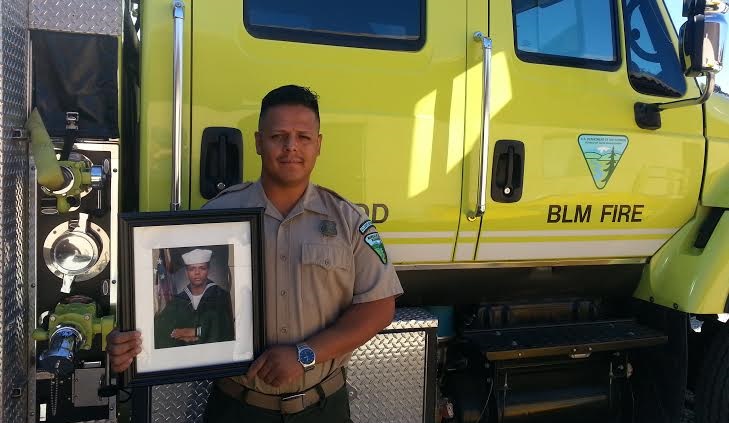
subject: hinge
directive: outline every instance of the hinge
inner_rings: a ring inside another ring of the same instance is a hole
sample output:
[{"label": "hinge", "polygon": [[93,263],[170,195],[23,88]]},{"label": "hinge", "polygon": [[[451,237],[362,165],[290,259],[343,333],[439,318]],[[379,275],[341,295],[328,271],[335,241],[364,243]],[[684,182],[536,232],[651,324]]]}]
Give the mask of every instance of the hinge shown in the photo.
[{"label": "hinge", "polygon": [[634,104],[634,110],[635,122],[640,128],[650,130],[656,130],[661,128],[661,117],[658,105],[639,102]]},{"label": "hinge", "polygon": [[22,140],[20,141],[28,140],[28,133],[26,129],[24,128],[13,128],[11,132],[11,139],[16,140]]}]

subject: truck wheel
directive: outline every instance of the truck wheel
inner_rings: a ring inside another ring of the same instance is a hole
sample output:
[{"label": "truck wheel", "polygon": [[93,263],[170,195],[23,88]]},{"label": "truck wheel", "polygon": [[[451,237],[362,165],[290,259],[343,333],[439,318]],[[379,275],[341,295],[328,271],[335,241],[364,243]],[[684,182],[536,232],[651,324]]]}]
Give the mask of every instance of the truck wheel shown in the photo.
[{"label": "truck wheel", "polygon": [[697,423],[722,423],[729,422],[729,329],[728,325],[723,325],[716,333],[705,358],[699,378],[696,384],[696,395],[695,410]]}]

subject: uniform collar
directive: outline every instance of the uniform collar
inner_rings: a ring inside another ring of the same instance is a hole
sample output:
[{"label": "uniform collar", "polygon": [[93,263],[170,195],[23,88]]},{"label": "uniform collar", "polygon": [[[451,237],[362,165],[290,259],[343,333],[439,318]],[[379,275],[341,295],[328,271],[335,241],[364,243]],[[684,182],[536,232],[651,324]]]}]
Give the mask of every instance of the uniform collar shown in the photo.
[{"label": "uniform collar", "polygon": [[185,287],[185,288],[182,293],[186,294],[187,298],[195,311],[197,309],[202,301],[203,298],[208,289],[212,288],[213,286],[217,286],[217,284],[208,279],[207,283],[204,290],[202,294],[200,294],[200,301],[198,302],[197,307],[194,305],[194,301],[193,300],[194,296],[191,292],[189,285]]},{"label": "uniform collar", "polygon": [[260,207],[268,209],[268,205],[271,204],[266,196],[261,183],[259,179],[253,183],[252,189],[253,191],[253,198],[250,199],[250,203],[251,207]]},{"label": "uniform collar", "polygon": [[320,214],[327,214],[327,210],[322,200],[320,191],[316,185],[309,183],[308,187],[304,194],[303,199],[303,208]]},{"label": "uniform collar", "polygon": [[[189,298],[191,299],[193,295],[191,292],[190,288],[190,284],[188,284],[177,295],[182,297],[183,298]],[[201,295],[204,295],[207,290],[213,286],[217,286],[217,284],[211,280],[209,278],[206,282],[206,284],[205,289]]]},{"label": "uniform collar", "polygon": [[[306,210],[325,215],[327,214],[326,208],[316,185],[309,183],[302,197],[293,208],[287,217],[287,219],[295,216]],[[267,197],[259,178],[254,184],[255,192],[253,206],[266,208],[266,214],[282,221],[285,220]]]}]

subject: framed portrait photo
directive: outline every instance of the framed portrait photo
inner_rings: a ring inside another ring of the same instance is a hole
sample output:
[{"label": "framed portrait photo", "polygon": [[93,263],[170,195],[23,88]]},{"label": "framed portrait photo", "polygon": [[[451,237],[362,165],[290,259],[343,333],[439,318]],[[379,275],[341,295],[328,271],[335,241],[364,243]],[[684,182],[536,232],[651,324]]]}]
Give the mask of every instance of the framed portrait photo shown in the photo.
[{"label": "framed portrait photo", "polygon": [[120,214],[121,261],[120,312],[120,330],[139,330],[142,335],[142,350],[122,376],[126,386],[143,386],[182,382],[244,374],[254,359],[262,350],[265,338],[264,327],[263,208],[136,213]]}]

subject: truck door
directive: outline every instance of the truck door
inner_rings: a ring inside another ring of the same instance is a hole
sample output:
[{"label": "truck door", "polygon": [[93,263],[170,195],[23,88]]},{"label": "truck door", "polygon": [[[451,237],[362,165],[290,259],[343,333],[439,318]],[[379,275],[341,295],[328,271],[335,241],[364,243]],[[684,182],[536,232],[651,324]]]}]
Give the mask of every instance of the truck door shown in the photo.
[{"label": "truck door", "polygon": [[640,129],[636,124],[633,111],[635,102],[654,103],[699,96],[695,81],[684,79],[676,53],[676,34],[671,26],[666,27],[667,15],[662,2],[643,0],[515,0],[490,2],[489,33],[493,43],[490,107],[489,161],[486,211],[482,221],[475,256],[478,261],[580,259],[650,256],[694,214],[698,199],[704,155],[701,106],[674,109],[662,113],[662,128],[655,130]]},{"label": "truck door", "polygon": [[[261,98],[270,90],[281,85],[296,84],[311,87],[320,97],[323,140],[321,155],[313,176],[314,182],[332,189],[361,206],[374,222],[384,239],[394,262],[452,260],[461,203],[466,50],[466,1],[428,2],[424,0],[351,2],[327,0],[304,2],[293,0],[221,0],[213,2],[195,2],[193,10],[192,64],[191,195],[193,209],[201,206],[205,200],[199,189],[211,177],[215,188],[216,164],[220,146],[204,151],[203,139],[206,128],[229,128],[242,131],[242,179],[255,181],[260,173],[260,163],[253,144]],[[225,141],[238,137],[234,132],[208,130],[214,146],[221,135]],[[212,171],[204,169],[206,158],[213,157]],[[227,167],[239,160],[228,157]]]}]

